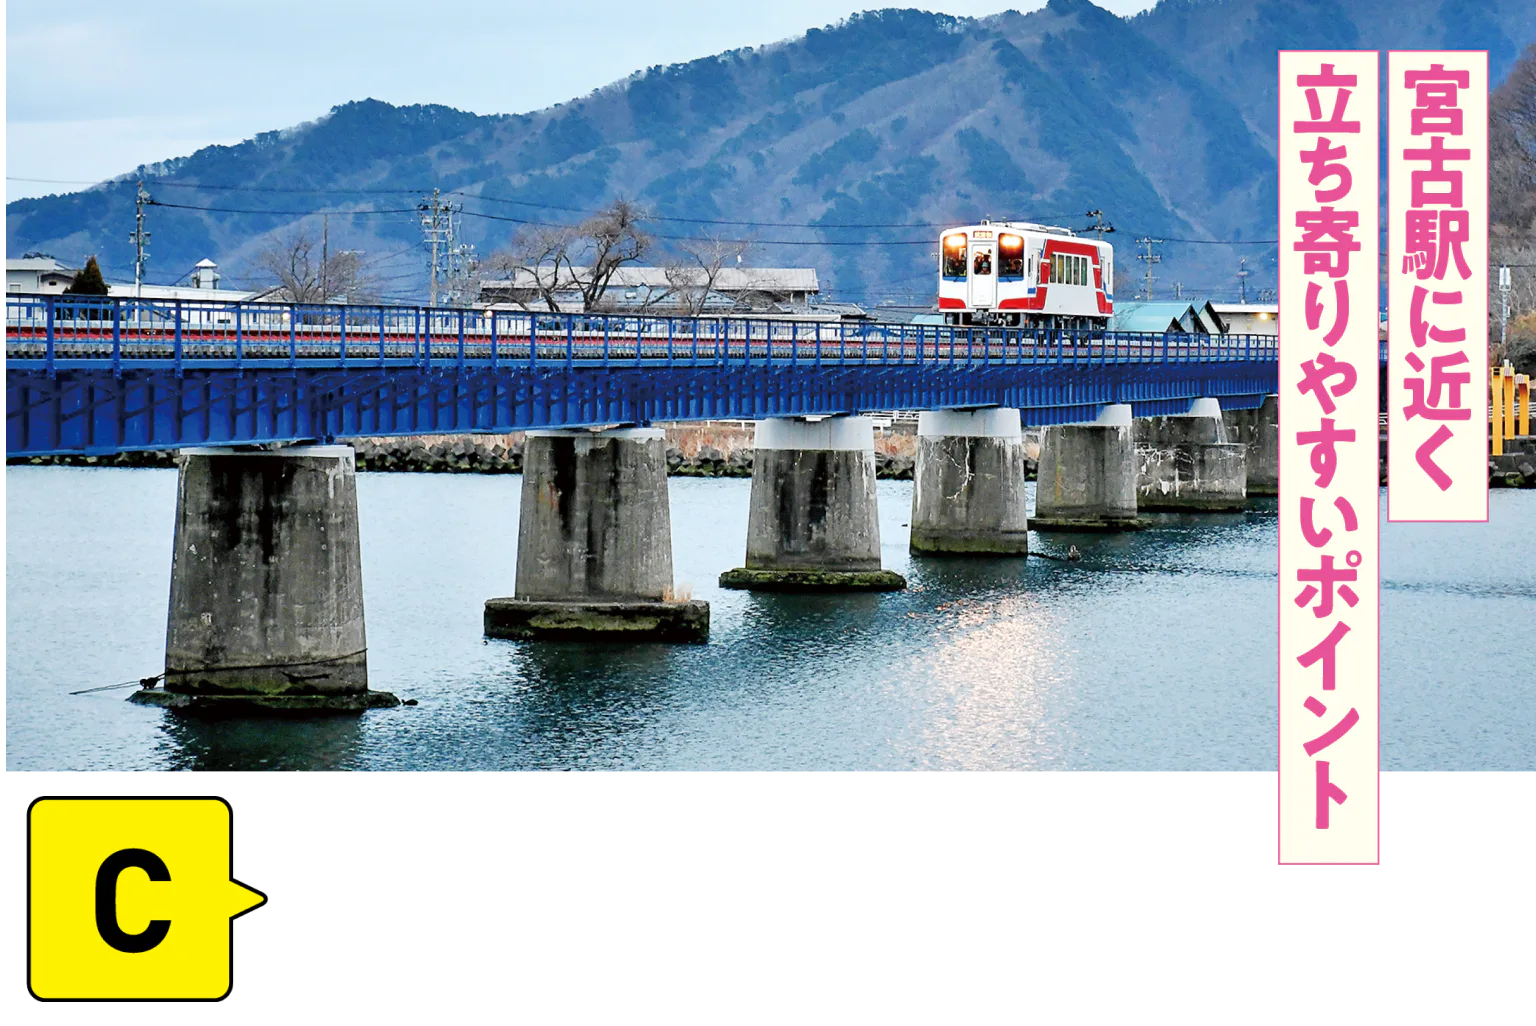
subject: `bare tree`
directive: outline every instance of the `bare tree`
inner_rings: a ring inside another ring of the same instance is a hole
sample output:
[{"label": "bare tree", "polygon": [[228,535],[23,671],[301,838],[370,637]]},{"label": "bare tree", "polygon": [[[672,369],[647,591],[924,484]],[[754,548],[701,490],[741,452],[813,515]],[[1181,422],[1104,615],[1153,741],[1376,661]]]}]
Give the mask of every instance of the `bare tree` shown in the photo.
[{"label": "bare tree", "polygon": [[637,263],[649,252],[653,239],[642,227],[648,217],[637,206],[622,198],[577,226],[530,226],[516,236],[510,249],[494,252],[485,263],[486,274],[501,274],[513,282],[510,300],[526,310],[539,306],[558,313],[560,294],[577,292],[584,311],[597,310],[620,267]]},{"label": "bare tree", "polygon": [[[1519,368],[1536,370],[1536,43],[1526,49],[1504,82],[1491,94],[1489,110],[1489,188],[1490,208],[1489,257],[1494,273],[1489,274],[1489,353],[1495,365],[1508,358]],[[1510,312],[1507,346],[1501,346],[1501,296],[1496,269],[1502,265],[1510,267]]]},{"label": "bare tree", "polygon": [[1508,231],[1524,235],[1536,227],[1536,43],[1526,49],[1505,80],[1491,95],[1489,108],[1490,206],[1491,220]]},{"label": "bare tree", "polygon": [[681,245],[679,256],[665,264],[665,274],[669,287],[665,296],[660,298],[671,299],[686,315],[695,316],[702,314],[711,296],[716,296],[722,271],[739,264],[750,247],[750,243],[742,240],[723,240],[718,238],[700,242]]},{"label": "bare tree", "polygon": [[267,274],[285,300],[297,303],[324,303],[343,299],[352,303],[372,301],[377,292],[377,282],[367,271],[360,253],[353,251],[336,251],[323,256],[319,247],[302,225],[279,237],[256,257],[257,266]]}]

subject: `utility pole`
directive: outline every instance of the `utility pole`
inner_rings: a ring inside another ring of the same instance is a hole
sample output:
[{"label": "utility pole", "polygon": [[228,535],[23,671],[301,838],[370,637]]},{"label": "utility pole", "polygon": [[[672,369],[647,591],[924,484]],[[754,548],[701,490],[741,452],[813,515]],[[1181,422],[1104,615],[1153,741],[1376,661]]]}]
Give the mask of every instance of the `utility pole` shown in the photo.
[{"label": "utility pole", "polygon": [[1153,266],[1161,262],[1162,256],[1155,254],[1153,246],[1163,244],[1164,240],[1155,238],[1145,237],[1136,240],[1137,244],[1146,245],[1146,254],[1137,254],[1137,259],[1146,262],[1145,288],[1146,292],[1146,300],[1151,301],[1153,297],[1152,284],[1155,279],[1153,272]]},{"label": "utility pole", "polygon": [[1499,271],[1499,286],[1501,309],[1501,339],[1500,344],[1501,352],[1507,354],[1507,325],[1510,307],[1511,278],[1509,266],[1500,266]]},{"label": "utility pole", "polygon": [[[459,208],[454,205],[441,201],[439,189],[434,189],[431,197],[418,204],[425,242],[431,247],[431,268],[429,306],[437,306],[440,269],[444,269],[443,260],[446,256],[448,265],[446,269],[450,279],[455,277],[453,270],[456,258],[453,252],[454,224],[453,216]],[[465,255],[461,252],[458,256],[460,263]]]},{"label": "utility pole", "polygon": [[142,299],[142,289],[144,266],[149,254],[146,247],[151,234],[144,230],[145,218],[145,206],[153,201],[140,180],[137,184],[135,201],[136,213],[136,227],[134,232],[130,234],[129,239],[135,246],[135,299]]},{"label": "utility pole", "polygon": [[445,240],[447,228],[444,223],[444,205],[438,199],[438,190],[432,189],[432,200],[423,200],[416,205],[416,209],[421,210],[421,225],[422,241],[432,246],[432,292],[426,306],[438,306],[438,248]]},{"label": "utility pole", "polygon": [[1105,225],[1103,215],[1101,210],[1096,209],[1086,212],[1085,216],[1096,218],[1096,224],[1084,230],[1095,231],[1101,241],[1106,233],[1112,233],[1116,230],[1112,225]]},{"label": "utility pole", "polygon": [[328,281],[328,214],[325,214],[323,224],[322,247],[322,263],[320,271],[321,303],[329,302]]},{"label": "utility pole", "polygon": [[1246,258],[1240,258],[1240,267],[1237,276],[1239,280],[1240,291],[1239,304],[1246,304],[1246,279],[1250,272],[1246,268]]},{"label": "utility pole", "polygon": [[449,286],[449,303],[461,306],[477,266],[474,245],[461,243],[455,246],[452,242],[456,235],[455,225],[450,214],[447,257],[447,275]]}]

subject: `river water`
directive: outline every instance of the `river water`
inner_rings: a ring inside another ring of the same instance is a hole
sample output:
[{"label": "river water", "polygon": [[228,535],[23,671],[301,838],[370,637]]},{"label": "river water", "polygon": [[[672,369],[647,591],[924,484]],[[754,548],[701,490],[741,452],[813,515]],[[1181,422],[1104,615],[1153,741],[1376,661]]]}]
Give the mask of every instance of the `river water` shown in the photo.
[{"label": "river water", "polygon": [[[1263,770],[1275,765],[1276,512],[1273,499],[1242,515],[1155,516],[1158,528],[1124,536],[1074,536],[1083,560],[932,560],[907,555],[910,482],[879,482],[884,563],[910,579],[908,592],[860,596],[763,595],[719,590],[715,577],[743,561],[749,482],[737,479],[671,480],[676,580],[712,604],[712,638],[702,646],[487,642],[480,633],[483,600],[513,590],[519,476],[362,473],[358,478],[371,685],[420,701],[419,706],[313,721],[270,719],[206,722],[128,704],[125,689],[72,697],[68,692],[158,673],[162,666],[176,478],[172,470],[15,467],[7,468],[6,748],[8,769],[924,769]],[[1385,769],[1536,770],[1536,557],[1536,492],[1494,492],[1489,525],[1383,525],[1382,762]],[[1068,538],[1035,534],[1038,551],[1062,553]]]}]

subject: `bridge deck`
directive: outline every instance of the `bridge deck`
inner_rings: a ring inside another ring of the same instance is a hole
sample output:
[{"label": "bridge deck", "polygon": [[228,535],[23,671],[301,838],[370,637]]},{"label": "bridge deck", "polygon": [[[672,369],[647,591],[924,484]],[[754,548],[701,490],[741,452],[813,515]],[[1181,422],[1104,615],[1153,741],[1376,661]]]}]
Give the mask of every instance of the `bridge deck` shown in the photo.
[{"label": "bridge deck", "polygon": [[102,453],[208,444],[254,444],[354,435],[483,432],[620,423],[1002,405],[1020,407],[1029,423],[1090,419],[1106,403],[1131,402],[1140,414],[1183,412],[1192,398],[1215,395],[1232,407],[1254,406],[1276,387],[1276,339],[1272,336],[1159,335],[754,319],[604,317],[479,310],[106,300],[8,296],[6,337],[8,454],[15,456],[60,452]]}]

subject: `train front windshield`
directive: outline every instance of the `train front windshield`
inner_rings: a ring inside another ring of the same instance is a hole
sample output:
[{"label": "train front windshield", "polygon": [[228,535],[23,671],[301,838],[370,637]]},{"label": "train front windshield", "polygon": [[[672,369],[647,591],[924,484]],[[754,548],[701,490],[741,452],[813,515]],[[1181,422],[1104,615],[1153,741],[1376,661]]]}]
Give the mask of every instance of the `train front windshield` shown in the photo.
[{"label": "train front windshield", "polygon": [[947,278],[965,278],[967,269],[967,236],[963,233],[957,233],[945,237],[941,255],[942,275]]}]

